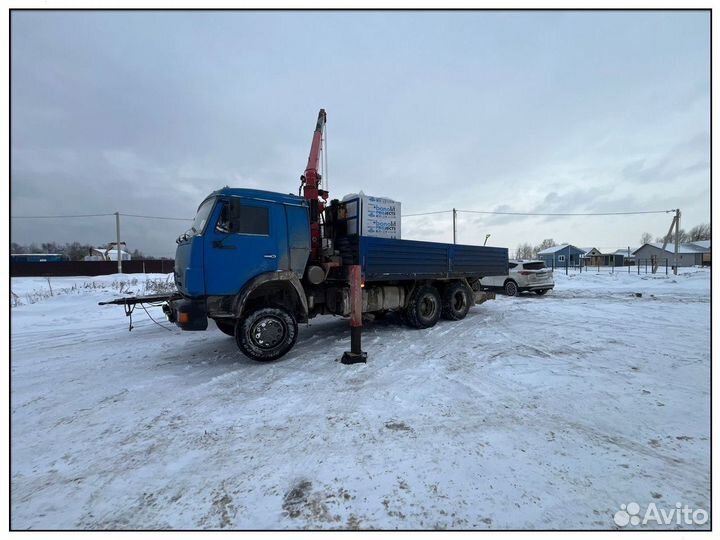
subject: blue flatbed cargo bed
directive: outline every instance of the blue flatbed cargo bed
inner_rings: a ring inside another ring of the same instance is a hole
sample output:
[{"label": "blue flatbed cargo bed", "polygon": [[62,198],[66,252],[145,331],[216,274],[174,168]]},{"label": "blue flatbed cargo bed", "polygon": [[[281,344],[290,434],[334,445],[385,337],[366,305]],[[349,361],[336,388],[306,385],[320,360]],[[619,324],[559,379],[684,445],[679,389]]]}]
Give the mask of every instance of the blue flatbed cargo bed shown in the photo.
[{"label": "blue flatbed cargo bed", "polygon": [[410,279],[476,278],[508,274],[508,248],[477,246],[370,237],[351,236],[342,239],[339,245],[344,264],[360,264],[365,281],[405,280]]}]

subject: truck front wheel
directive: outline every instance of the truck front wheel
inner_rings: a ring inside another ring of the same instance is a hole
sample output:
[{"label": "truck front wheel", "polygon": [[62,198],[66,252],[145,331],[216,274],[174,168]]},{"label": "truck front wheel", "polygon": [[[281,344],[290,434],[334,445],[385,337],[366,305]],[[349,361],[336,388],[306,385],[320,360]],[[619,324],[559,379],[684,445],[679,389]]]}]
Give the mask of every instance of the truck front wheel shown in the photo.
[{"label": "truck front wheel", "polygon": [[287,353],[294,345],[297,338],[298,329],[296,320],[293,313],[282,307],[262,307],[251,311],[244,317],[238,320],[235,329],[235,337],[237,345],[246,356],[258,361],[270,361],[278,359]]},{"label": "truck front wheel", "polygon": [[441,302],[439,293],[435,287],[428,285],[423,285],[415,290],[409,300],[405,312],[406,318],[409,324],[416,328],[428,328],[434,326],[437,322],[441,314]]}]

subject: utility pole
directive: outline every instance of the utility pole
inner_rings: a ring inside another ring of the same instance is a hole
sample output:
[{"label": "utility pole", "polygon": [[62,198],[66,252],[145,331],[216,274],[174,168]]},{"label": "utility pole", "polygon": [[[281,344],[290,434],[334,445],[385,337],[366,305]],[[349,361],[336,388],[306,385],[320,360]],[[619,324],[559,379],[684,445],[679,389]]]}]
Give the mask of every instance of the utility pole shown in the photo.
[{"label": "utility pole", "polygon": [[[674,227],[676,230],[676,240],[675,257],[677,260],[678,242],[678,238],[679,220],[680,210],[676,208],[675,212],[676,214],[673,218],[669,229],[667,235],[664,237],[664,241],[661,250],[665,254],[667,245],[672,237],[673,229]],[[658,266],[657,258],[654,258],[652,265],[652,273],[654,274],[657,272]]]},{"label": "utility pole", "polygon": [[674,275],[677,275],[678,271],[678,266],[679,260],[678,256],[679,248],[679,234],[680,218],[681,214],[679,209],[676,209],[675,224],[675,243],[674,258],[675,260]]},{"label": "utility pole", "polygon": [[453,209],[453,244],[456,244],[456,223],[457,211],[454,207]]},{"label": "utility pole", "polygon": [[117,261],[118,273],[122,273],[122,261],[121,257],[120,236],[120,216],[119,212],[115,212],[116,220],[116,239],[117,257]]},{"label": "utility pole", "polygon": [[628,275],[630,272],[630,262],[631,250],[630,246],[628,246],[627,251],[628,255],[627,257]]}]

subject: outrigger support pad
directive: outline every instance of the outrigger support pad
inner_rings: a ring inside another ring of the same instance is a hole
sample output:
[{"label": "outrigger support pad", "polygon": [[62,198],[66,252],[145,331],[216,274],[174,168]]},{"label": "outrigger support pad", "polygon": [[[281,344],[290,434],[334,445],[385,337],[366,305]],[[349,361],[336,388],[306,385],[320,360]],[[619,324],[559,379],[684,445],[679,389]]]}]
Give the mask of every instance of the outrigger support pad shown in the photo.
[{"label": "outrigger support pad", "polygon": [[351,351],[344,352],[341,361],[344,364],[367,363],[367,353],[361,350],[361,334],[362,326],[353,327],[351,327]]}]

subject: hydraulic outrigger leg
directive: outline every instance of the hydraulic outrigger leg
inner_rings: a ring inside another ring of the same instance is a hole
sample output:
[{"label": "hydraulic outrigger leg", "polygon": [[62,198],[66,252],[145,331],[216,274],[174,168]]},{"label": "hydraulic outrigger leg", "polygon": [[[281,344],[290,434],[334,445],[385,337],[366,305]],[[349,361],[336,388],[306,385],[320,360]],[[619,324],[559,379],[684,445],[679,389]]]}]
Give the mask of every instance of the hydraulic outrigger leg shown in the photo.
[{"label": "hydraulic outrigger leg", "polygon": [[340,361],[344,364],[367,363],[367,353],[362,352],[361,345],[362,321],[362,298],[361,269],[360,265],[351,265],[349,269],[350,293],[351,315],[350,323],[351,329],[351,350],[344,353]]}]

